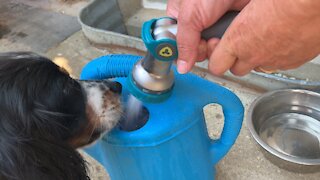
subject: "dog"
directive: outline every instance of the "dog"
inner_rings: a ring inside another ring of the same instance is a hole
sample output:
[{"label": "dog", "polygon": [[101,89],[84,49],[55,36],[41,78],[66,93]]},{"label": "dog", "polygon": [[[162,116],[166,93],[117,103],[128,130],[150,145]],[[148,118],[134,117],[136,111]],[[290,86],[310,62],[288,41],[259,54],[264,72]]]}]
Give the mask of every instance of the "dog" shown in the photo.
[{"label": "dog", "polygon": [[89,179],[86,169],[86,163],[76,149],[92,143],[104,134],[114,128],[121,118],[122,110],[120,99],[121,89],[120,83],[105,80],[97,81],[81,81],[71,78],[65,69],[58,66],[50,60],[46,58],[30,52],[16,52],[12,53],[4,53],[0,54],[0,180],[85,180]]}]

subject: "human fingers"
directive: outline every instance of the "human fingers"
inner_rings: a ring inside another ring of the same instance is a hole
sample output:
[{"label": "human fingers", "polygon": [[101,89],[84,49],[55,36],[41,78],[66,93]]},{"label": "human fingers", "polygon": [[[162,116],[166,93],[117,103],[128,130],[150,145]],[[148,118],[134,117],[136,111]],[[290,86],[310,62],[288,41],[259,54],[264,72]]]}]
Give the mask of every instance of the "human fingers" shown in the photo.
[{"label": "human fingers", "polygon": [[[200,35],[202,31],[210,26],[216,22],[230,7],[234,0],[218,1],[220,0],[189,0],[187,1],[181,1],[179,5],[178,28],[176,37],[179,55],[177,65],[178,63],[178,71],[181,73],[185,73],[189,71],[197,60],[198,56],[198,48],[200,44]],[[203,59],[201,52],[201,59]]]},{"label": "human fingers", "polygon": [[230,9],[233,10],[239,10],[239,11],[243,9],[251,0],[234,0],[234,2],[231,7]]},{"label": "human fingers", "polygon": [[169,16],[177,19],[178,18],[179,10],[180,0],[168,0],[167,5],[166,12],[167,16]]},{"label": "human fingers", "polygon": [[213,52],[218,44],[220,40],[221,39],[216,38],[212,38],[208,40],[207,45],[207,56],[210,57]]},{"label": "human fingers", "polygon": [[251,73],[249,72],[255,68],[253,64],[246,62],[247,61],[236,60],[236,61],[230,69],[230,72],[235,75],[238,76],[243,76],[249,73]]},{"label": "human fingers", "polygon": [[279,71],[279,69],[274,67],[266,66],[259,66],[253,69],[257,72],[262,72],[268,74],[274,73],[278,71]]},{"label": "human fingers", "polygon": [[227,44],[222,41],[218,44],[213,52],[210,57],[209,62],[209,67],[208,67],[211,73],[215,75],[221,75],[231,68],[236,63],[237,57],[228,49]]},{"label": "human fingers", "polygon": [[208,46],[206,41],[204,40],[200,40],[199,46],[198,49],[198,53],[196,61],[199,62],[203,61],[203,60],[207,59]]}]

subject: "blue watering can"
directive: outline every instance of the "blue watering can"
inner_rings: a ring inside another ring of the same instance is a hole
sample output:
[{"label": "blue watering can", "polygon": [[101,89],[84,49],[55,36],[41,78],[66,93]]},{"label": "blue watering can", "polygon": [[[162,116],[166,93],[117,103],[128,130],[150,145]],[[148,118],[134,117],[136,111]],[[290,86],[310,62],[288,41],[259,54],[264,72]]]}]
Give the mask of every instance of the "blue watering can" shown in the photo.
[{"label": "blue watering can", "polygon": [[[164,101],[159,103],[143,103],[143,106],[148,110],[149,117],[146,123],[139,129],[132,131],[124,131],[117,127],[112,131],[106,135],[93,146],[84,150],[102,164],[108,171],[112,180],[193,180],[197,179],[206,180],[213,180],[215,175],[214,165],[225,156],[234,143],[240,131],[243,118],[243,106],[237,96],[225,88],[217,84],[210,82],[190,73],[183,75],[178,74],[174,68],[175,76],[175,83],[170,97]],[[138,56],[127,55],[111,55],[101,57],[92,61],[84,67],[81,75],[81,79],[99,79],[114,78],[123,85],[123,91],[122,96],[125,101],[129,94],[128,88],[127,77],[135,63],[143,57]],[[216,140],[209,139],[203,113],[203,107],[210,103],[216,103],[222,106],[225,119],[223,131],[220,138]]]}]

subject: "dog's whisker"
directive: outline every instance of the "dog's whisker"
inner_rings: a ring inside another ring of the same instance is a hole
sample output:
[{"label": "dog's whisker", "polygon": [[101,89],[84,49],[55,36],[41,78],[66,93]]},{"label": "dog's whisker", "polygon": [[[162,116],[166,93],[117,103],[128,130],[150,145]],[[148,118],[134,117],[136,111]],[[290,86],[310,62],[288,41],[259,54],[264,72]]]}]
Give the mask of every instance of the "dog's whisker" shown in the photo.
[{"label": "dog's whisker", "polygon": [[96,121],[94,121],[93,128],[92,128],[90,133],[89,136],[90,138],[92,136],[97,128],[97,127],[100,123]]}]

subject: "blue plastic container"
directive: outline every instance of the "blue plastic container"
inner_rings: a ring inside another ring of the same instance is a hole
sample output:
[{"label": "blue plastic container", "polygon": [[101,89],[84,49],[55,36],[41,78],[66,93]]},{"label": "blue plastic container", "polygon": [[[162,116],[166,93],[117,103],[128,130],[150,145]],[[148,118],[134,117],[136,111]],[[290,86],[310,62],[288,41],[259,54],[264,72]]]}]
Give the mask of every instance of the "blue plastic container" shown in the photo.
[{"label": "blue plastic container", "polygon": [[[172,94],[169,99],[161,103],[153,104],[143,104],[147,109],[149,113],[149,118],[146,124],[141,128],[132,132],[121,131],[118,127],[106,135],[92,147],[85,149],[85,151],[101,163],[107,170],[112,180],[205,180],[210,180],[214,179],[215,173],[214,167],[217,162],[224,157],[234,143],[240,131],[243,118],[243,106],[237,96],[225,88],[221,86],[203,79],[192,74],[182,75],[175,73],[175,83]],[[81,79],[96,79],[109,78],[105,71],[117,71],[111,68],[112,65],[122,72],[120,74],[116,72],[117,76],[125,76],[130,70],[125,69],[133,65],[134,62],[142,57],[136,56],[123,56],[105,56],[97,59],[88,64],[84,69],[81,75]],[[210,103],[216,103],[222,105],[225,118],[224,127],[220,139],[216,140],[209,139],[203,113],[203,107]],[[125,100],[128,94],[126,81],[126,77],[123,77],[115,79],[123,85],[123,97]],[[119,64],[127,64],[123,66],[119,66]],[[123,62],[128,60],[128,64]]]}]

